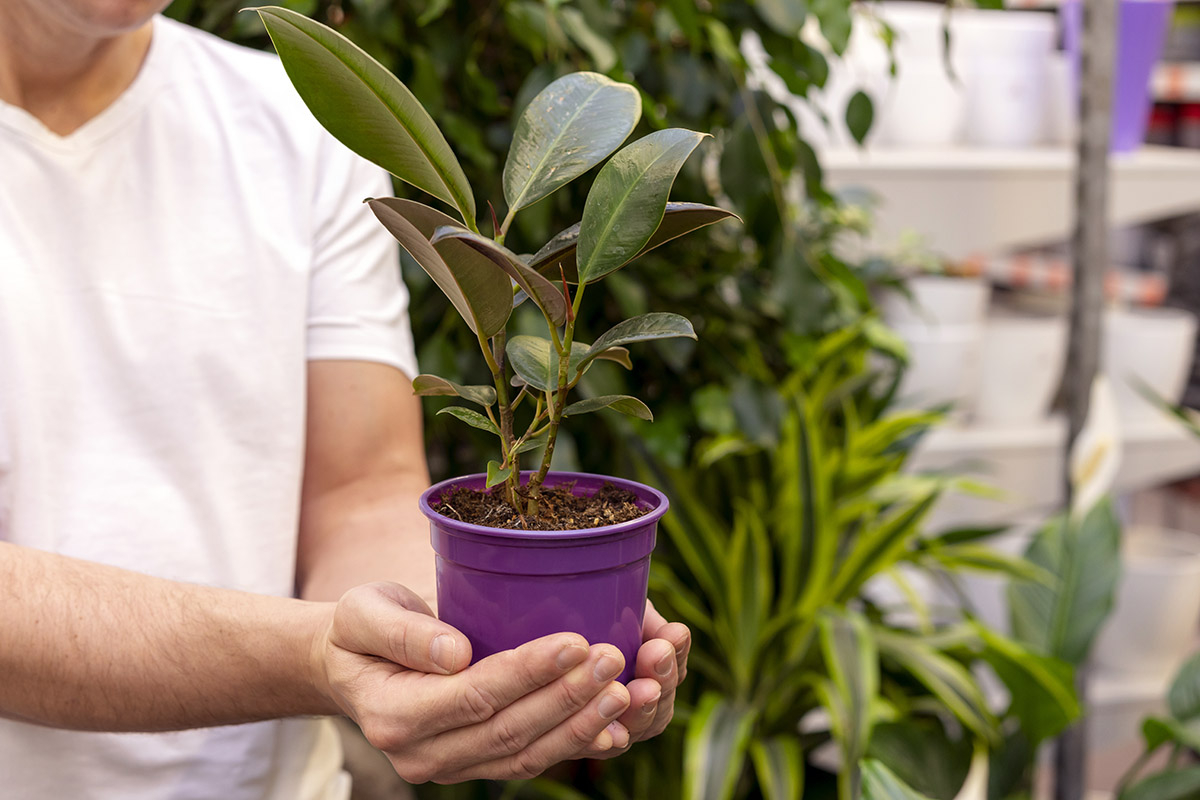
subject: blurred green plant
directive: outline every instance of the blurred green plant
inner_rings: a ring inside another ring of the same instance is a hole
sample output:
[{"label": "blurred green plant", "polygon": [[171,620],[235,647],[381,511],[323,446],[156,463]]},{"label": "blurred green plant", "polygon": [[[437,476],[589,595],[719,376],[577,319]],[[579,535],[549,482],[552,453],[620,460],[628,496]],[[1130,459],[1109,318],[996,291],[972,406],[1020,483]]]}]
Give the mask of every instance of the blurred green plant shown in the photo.
[{"label": "blurred green plant", "polygon": [[[1142,729],[1145,746],[1144,751],[1121,779],[1117,791],[1117,800],[1186,800],[1200,796],[1200,766],[1195,765],[1194,754],[1200,751],[1200,653],[1191,657],[1176,674],[1167,696],[1167,715],[1147,717],[1143,722]],[[1170,755],[1165,766],[1148,775],[1139,778],[1147,764],[1162,748],[1170,746]],[[1183,759],[1186,753],[1193,755],[1186,764]]]}]

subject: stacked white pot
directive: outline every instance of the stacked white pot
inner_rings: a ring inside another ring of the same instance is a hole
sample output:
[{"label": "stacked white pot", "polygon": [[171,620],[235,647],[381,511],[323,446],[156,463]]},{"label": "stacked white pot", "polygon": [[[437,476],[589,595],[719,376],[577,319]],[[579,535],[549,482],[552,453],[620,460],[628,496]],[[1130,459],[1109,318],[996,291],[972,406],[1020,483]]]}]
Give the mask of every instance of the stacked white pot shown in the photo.
[{"label": "stacked white pot", "polygon": [[1102,349],[1102,366],[1112,384],[1118,412],[1123,426],[1140,426],[1163,422],[1164,412],[1143,395],[1138,385],[1143,384],[1157,396],[1171,403],[1178,403],[1185,389],[1192,367],[1197,329],[1196,317],[1189,312],[1172,308],[1147,308],[1143,309],[1112,309],[1105,313]]},{"label": "stacked white pot", "polygon": [[973,407],[973,422],[989,426],[1018,426],[1034,424],[1046,419],[1061,382],[1067,347],[1068,323],[1064,314],[1044,314],[993,307],[985,320],[981,350],[981,372]]},{"label": "stacked white pot", "polygon": [[991,286],[980,278],[922,275],[910,279],[907,284],[911,299],[897,292],[889,292],[880,302],[884,319],[904,341],[908,349],[909,363],[898,393],[899,403],[912,407],[952,406],[957,416],[965,415],[977,391],[985,316]]}]

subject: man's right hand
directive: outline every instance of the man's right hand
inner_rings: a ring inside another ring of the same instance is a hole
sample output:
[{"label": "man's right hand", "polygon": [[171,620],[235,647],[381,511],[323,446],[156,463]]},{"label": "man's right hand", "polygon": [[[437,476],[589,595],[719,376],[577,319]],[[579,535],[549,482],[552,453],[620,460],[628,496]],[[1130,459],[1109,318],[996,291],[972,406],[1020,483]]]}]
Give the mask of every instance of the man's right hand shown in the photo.
[{"label": "man's right hand", "polygon": [[629,705],[629,691],[614,680],[625,666],[621,653],[610,644],[590,646],[578,634],[555,634],[489,657],[470,667],[471,647],[464,634],[436,619],[422,599],[396,583],[377,583],[354,588],[342,597],[313,646],[314,673],[320,690],[359,725],[369,742],[387,755],[400,776],[413,783],[450,783],[474,779],[523,779],[533,777],[560,761],[593,755],[628,745],[628,732],[616,720]]}]

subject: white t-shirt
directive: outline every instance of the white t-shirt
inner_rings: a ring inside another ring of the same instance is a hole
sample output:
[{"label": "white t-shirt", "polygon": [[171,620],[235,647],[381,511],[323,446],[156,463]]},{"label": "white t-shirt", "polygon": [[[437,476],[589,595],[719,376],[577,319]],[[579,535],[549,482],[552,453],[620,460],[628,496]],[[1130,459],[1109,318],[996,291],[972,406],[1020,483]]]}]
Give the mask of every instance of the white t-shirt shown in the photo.
[{"label": "white t-shirt", "polygon": [[[361,200],[392,193],[385,175],[334,141],[312,120],[275,57],[239,48],[164,18],[156,18],[150,52],[133,85],[104,112],[65,138],[53,134],[23,110],[0,103],[0,539],[178,580],[286,596],[293,594],[304,435],[306,360],[357,359],[387,363],[413,376],[416,368],[396,245]],[[102,734],[59,731],[0,719],[0,796],[14,800],[185,800],[329,800],[349,795],[336,741],[326,721],[295,719],[165,734]]]}]

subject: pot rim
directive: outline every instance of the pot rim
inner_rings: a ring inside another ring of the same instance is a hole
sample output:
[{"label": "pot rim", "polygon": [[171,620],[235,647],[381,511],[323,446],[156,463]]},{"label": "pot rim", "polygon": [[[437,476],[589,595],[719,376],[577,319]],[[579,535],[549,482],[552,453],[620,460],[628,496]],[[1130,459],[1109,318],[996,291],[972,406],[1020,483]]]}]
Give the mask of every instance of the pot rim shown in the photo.
[{"label": "pot rim", "polygon": [[[565,540],[601,538],[633,532],[646,525],[656,523],[669,509],[669,500],[663,492],[651,486],[632,480],[602,474],[551,470],[546,479],[556,478],[554,485],[580,479],[593,479],[611,483],[618,487],[651,495],[656,503],[646,514],[625,522],[592,528],[573,530],[519,530],[493,527],[463,522],[444,515],[432,508],[429,500],[447,489],[467,481],[487,481],[485,472],[453,477],[439,482],[426,489],[419,498],[419,508],[426,517],[440,525],[452,526],[457,532],[514,540]],[[520,474],[523,479],[533,474],[535,470],[523,470]]]}]

